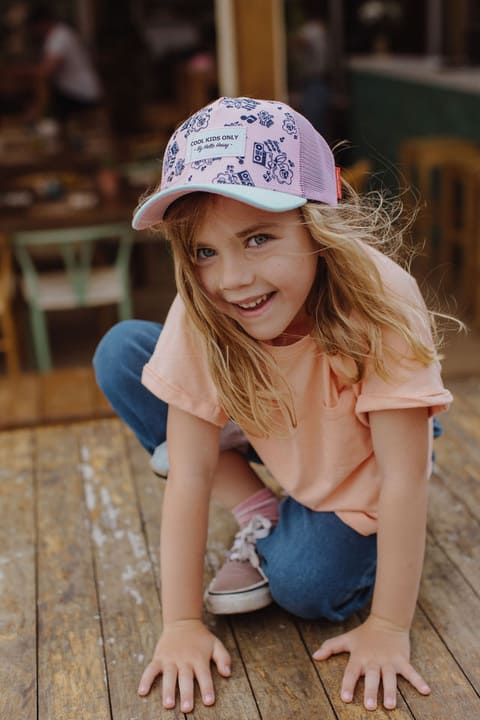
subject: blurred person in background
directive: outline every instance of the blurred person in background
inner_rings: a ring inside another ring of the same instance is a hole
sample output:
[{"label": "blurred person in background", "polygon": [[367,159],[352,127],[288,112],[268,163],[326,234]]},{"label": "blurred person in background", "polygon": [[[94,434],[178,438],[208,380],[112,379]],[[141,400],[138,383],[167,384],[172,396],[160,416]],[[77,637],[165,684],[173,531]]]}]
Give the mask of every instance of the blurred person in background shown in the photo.
[{"label": "blurred person in background", "polygon": [[329,137],[329,112],[331,100],[331,92],[329,80],[330,51],[328,33],[326,21],[327,15],[327,4],[321,0],[306,0],[302,5],[303,21],[295,33],[293,39],[293,50],[298,78],[299,100],[300,110],[320,133]]},{"label": "blurred person in background", "polygon": [[41,43],[41,57],[37,64],[23,68],[23,72],[30,73],[46,83],[48,90],[46,96],[39,92],[27,112],[27,120],[37,120],[48,110],[58,121],[66,121],[73,117],[95,109],[101,104],[103,93],[102,84],[91,59],[77,32],[67,24],[59,20],[49,8],[37,5],[31,12],[28,19],[28,26],[34,38]]}]

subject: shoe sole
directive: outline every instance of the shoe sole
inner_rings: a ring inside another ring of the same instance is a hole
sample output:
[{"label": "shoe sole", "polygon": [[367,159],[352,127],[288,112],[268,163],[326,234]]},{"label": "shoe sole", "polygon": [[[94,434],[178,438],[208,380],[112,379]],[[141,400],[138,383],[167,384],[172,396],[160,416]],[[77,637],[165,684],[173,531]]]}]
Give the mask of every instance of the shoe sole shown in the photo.
[{"label": "shoe sole", "polygon": [[246,613],[261,609],[271,604],[273,600],[268,587],[255,588],[255,590],[224,594],[218,593],[213,594],[207,593],[205,597],[205,605],[207,610],[213,614],[220,615],[225,615]]}]

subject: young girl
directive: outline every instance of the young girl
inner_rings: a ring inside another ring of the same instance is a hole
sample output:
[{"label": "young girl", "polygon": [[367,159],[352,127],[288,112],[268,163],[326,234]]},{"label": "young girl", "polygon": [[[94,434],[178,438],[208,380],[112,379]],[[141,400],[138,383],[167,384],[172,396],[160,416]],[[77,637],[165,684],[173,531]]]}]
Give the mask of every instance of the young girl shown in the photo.
[{"label": "young girl", "polygon": [[[416,602],[423,561],[433,414],[445,408],[452,397],[443,387],[430,328],[430,319],[414,279],[385,253],[397,236],[381,202],[376,208],[354,195],[339,202],[337,175],[331,150],[307,120],[283,103],[245,98],[221,98],[187,120],[173,135],[165,153],[161,186],[137,208],[133,224],[137,229],[158,227],[172,243],[178,292],[163,329],[156,324],[132,321],[115,326],[98,346],[95,361],[98,380],[113,405],[151,453],[168,437],[169,474],[163,506],[161,546],[163,629],[152,660],[140,680],[139,694],[147,695],[156,676],[162,674],[163,704],[172,709],[178,686],[182,711],[192,710],[195,679],[206,705],[214,703],[211,660],[223,676],[231,674],[229,652],[202,622],[202,580],[209,503],[212,496],[235,514],[240,528],[227,561],[205,593],[206,607],[215,614],[252,611],[273,601],[302,618],[342,621],[372,600],[369,617],[355,630],[326,641],[313,655],[319,661],[342,651],[350,654],[341,689],[342,700],[351,702],[358,679],[365,675],[364,705],[374,709],[382,682],[384,707],[395,708],[397,675],[402,675],[423,695],[431,690],[410,663],[409,633]],[[282,502],[256,477],[244,452],[245,439],[285,491]],[[233,426],[242,430],[239,449],[229,447],[220,436]]]}]

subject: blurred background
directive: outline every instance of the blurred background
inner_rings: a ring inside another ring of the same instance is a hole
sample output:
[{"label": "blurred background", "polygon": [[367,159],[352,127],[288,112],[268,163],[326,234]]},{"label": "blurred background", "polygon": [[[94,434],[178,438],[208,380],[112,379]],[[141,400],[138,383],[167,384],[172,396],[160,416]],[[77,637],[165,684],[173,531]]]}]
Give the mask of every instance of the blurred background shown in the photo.
[{"label": "blurred background", "polygon": [[139,197],[159,181],[163,151],[170,134],[181,120],[220,94],[283,99],[305,114],[337,149],[336,156],[346,178],[361,191],[380,189],[420,209],[410,235],[421,251],[412,268],[428,298],[467,322],[469,334],[450,337],[446,350],[446,376],[480,374],[480,6],[477,0],[56,0],[40,3],[23,0],[3,0],[0,11],[0,375],[0,414],[3,427],[28,421],[29,399],[20,395],[53,377],[62,377],[62,391],[74,404],[80,388],[73,368],[88,368],[98,339],[118,318],[133,317],[162,321],[175,294],[170,256],[161,238],[130,231],[130,217]]}]

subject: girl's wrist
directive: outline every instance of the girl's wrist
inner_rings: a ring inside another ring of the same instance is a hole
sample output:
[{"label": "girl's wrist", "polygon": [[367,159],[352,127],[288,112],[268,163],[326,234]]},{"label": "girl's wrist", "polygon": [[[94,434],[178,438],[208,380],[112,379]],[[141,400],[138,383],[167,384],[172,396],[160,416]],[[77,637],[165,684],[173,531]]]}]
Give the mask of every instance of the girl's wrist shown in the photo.
[{"label": "girl's wrist", "polygon": [[203,627],[205,626],[201,618],[202,617],[191,617],[185,618],[171,619],[167,621],[164,619],[163,626],[163,630],[176,629],[192,629],[196,627]]},{"label": "girl's wrist", "polygon": [[409,633],[411,628],[411,623],[404,624],[396,621],[376,612],[372,609],[367,620],[369,624],[381,630],[400,633]]}]

